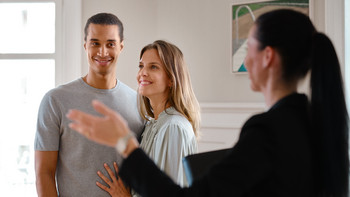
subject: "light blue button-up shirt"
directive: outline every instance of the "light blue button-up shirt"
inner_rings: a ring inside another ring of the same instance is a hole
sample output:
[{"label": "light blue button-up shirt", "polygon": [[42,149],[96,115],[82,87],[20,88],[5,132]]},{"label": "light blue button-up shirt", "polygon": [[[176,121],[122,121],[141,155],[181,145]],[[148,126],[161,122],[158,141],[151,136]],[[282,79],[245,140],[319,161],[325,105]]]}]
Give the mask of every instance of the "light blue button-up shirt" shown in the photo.
[{"label": "light blue button-up shirt", "polygon": [[159,115],[157,120],[152,119],[148,122],[142,135],[141,147],[157,165],[162,170],[173,179],[173,181],[182,186],[186,186],[188,185],[183,167],[182,161],[183,157],[197,152],[197,142],[191,123],[181,114],[172,107],[168,108]]}]

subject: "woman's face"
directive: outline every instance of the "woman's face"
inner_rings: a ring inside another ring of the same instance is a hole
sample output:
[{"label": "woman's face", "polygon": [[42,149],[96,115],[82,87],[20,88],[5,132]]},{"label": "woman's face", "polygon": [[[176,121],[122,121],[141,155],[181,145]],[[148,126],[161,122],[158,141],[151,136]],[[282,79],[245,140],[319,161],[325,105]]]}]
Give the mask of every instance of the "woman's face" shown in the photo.
[{"label": "woman's face", "polygon": [[254,25],[250,30],[248,35],[247,50],[247,54],[245,59],[245,63],[244,63],[248,71],[250,80],[250,85],[252,90],[255,91],[261,91],[262,85],[265,83],[262,83],[265,75],[263,74],[265,73],[263,69],[263,58],[264,50],[259,50],[259,42],[255,37],[256,26]]},{"label": "woman's face", "polygon": [[138,90],[139,94],[148,98],[152,101],[163,102],[167,100],[171,83],[171,81],[168,76],[165,70],[165,66],[161,60],[156,49],[149,49],[144,52],[139,63],[139,71],[137,77],[138,85]]}]

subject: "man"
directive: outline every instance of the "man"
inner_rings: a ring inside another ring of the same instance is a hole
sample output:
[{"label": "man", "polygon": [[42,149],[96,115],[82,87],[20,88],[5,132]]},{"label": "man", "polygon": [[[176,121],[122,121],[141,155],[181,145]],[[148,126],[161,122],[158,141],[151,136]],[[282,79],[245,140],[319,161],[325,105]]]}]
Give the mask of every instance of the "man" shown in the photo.
[{"label": "man", "polygon": [[121,157],[116,154],[115,149],[93,143],[69,128],[69,121],[65,116],[69,109],[76,108],[89,113],[95,113],[90,103],[94,99],[98,99],[123,115],[126,119],[134,132],[139,135],[143,128],[143,121],[138,112],[137,105],[136,92],[124,84],[120,81],[116,79],[116,66],[118,57],[124,46],[123,39],[123,26],[121,21],[114,15],[105,13],[100,13],[89,18],[85,27],[84,47],[87,55],[89,66],[89,70],[87,75],[83,77],[49,91],[44,97],[41,103],[39,110],[35,143],[35,160],[36,182],[37,192],[39,196],[109,196],[107,193],[96,186],[96,181],[101,181],[95,172],[100,171],[104,171],[103,163],[111,164],[115,161],[120,164]]}]

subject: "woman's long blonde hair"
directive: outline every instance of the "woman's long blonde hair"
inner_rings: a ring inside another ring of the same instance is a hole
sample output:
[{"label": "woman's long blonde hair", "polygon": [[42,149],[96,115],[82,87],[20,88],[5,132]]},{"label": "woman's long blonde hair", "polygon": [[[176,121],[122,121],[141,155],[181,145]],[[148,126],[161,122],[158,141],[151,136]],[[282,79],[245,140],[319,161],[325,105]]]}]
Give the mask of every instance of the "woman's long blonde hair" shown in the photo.
[{"label": "woman's long blonde hair", "polygon": [[[169,78],[172,82],[172,87],[170,87],[169,95],[165,105],[169,104],[173,107],[180,113],[186,117],[192,125],[194,132],[195,136],[199,137],[200,115],[200,107],[192,88],[190,77],[187,67],[184,61],[183,55],[180,49],[174,45],[170,43],[163,40],[157,40],[152,43],[144,47],[141,51],[140,56],[140,60],[145,51],[152,49],[156,49],[162,62],[165,66],[165,70]],[[139,111],[141,115],[145,120],[149,120],[149,116],[150,117],[154,118],[154,116],[150,101],[147,97],[138,94],[138,105]]]}]

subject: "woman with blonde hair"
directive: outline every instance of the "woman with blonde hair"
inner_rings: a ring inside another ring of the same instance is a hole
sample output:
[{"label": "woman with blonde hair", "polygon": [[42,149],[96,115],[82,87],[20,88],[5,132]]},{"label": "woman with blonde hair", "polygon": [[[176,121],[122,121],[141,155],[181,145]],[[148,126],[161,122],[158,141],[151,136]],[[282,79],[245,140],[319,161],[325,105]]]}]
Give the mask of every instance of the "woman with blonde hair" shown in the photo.
[{"label": "woman with blonde hair", "polygon": [[[171,85],[169,85],[169,96],[164,104],[164,108],[167,108],[168,105],[172,106],[177,111],[185,117],[191,124],[193,128],[194,134],[198,137],[199,132],[200,116],[200,109],[199,104],[192,89],[190,77],[187,67],[184,61],[183,55],[180,49],[174,45],[168,42],[162,40],[158,40],[148,45],[143,48],[140,55],[140,66],[143,67],[142,62],[143,56],[146,51],[152,50],[157,52],[160,59],[164,66],[165,71],[171,82]],[[140,113],[145,120],[150,120],[149,117],[155,118],[154,110],[152,106],[149,98],[140,93],[140,89],[144,86],[139,87],[138,102]],[[140,76],[141,68],[138,77],[138,81]]]},{"label": "woman with blonde hair", "polygon": [[[138,106],[140,114],[147,122],[142,137],[140,146],[157,165],[161,169],[177,183],[183,186],[188,186],[187,182],[182,164],[182,158],[186,156],[197,152],[197,137],[199,132],[200,116],[200,110],[198,102],[193,92],[189,73],[182,54],[179,48],[168,42],[162,40],[158,40],[142,48],[140,53],[139,70],[137,75],[138,87]],[[113,196],[119,196],[124,192],[129,193],[123,186],[122,182],[117,179],[111,169],[105,163],[105,167],[112,180],[111,181],[99,171],[98,174],[109,186],[109,187],[97,182],[98,186],[106,191]],[[114,164],[116,171],[118,167]]]}]

